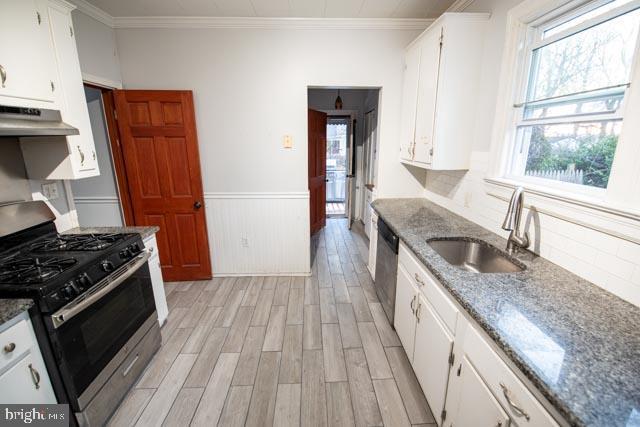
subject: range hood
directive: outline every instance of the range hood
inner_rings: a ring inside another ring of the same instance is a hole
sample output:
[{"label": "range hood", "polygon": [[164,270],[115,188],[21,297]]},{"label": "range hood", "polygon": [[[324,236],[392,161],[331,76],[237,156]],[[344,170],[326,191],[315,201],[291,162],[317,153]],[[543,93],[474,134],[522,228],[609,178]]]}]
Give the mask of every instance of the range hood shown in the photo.
[{"label": "range hood", "polygon": [[18,107],[0,105],[0,137],[8,136],[17,137],[40,136],[56,136],[79,135],[78,129],[63,122],[61,116],[60,111],[56,110]]}]

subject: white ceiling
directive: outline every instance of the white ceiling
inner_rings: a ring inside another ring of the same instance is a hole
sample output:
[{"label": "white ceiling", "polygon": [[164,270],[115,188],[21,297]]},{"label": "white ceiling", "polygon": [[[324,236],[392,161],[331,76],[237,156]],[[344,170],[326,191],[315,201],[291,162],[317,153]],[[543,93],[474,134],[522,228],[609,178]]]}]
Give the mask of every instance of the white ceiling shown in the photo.
[{"label": "white ceiling", "polygon": [[195,16],[218,17],[287,17],[336,18],[413,18],[417,19],[434,18],[441,15],[455,0],[86,0],[114,17],[147,16]]}]

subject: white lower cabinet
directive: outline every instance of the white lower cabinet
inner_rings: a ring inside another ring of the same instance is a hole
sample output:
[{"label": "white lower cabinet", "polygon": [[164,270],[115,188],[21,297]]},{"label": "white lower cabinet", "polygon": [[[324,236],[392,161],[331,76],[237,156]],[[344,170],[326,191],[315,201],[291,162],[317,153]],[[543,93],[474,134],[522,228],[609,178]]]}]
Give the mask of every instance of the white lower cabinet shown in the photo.
[{"label": "white lower cabinet", "polygon": [[151,252],[151,256],[148,261],[150,272],[157,314],[160,327],[164,324],[168,316],[168,307],[164,287],[164,283],[160,263],[158,248],[155,234],[147,237],[144,240],[145,247]]},{"label": "white lower cabinet", "polygon": [[458,404],[460,409],[455,414],[455,427],[474,427],[478,426],[497,427],[507,427],[511,424],[509,417],[493,395],[481,377],[470,362],[466,356],[464,356],[461,365],[461,372],[465,373],[461,377],[461,389],[460,398]]},{"label": "white lower cabinet", "polygon": [[56,403],[55,395],[27,312],[24,312],[0,327],[0,351],[2,355],[0,359],[0,401],[4,404],[37,404]]},{"label": "white lower cabinet", "polygon": [[405,245],[400,242],[394,326],[411,364],[431,410],[439,426],[472,427],[505,427],[509,426],[530,427],[558,427],[557,422],[528,388],[507,365],[491,340],[479,331],[473,320],[469,316],[457,315],[463,311],[446,290]]}]

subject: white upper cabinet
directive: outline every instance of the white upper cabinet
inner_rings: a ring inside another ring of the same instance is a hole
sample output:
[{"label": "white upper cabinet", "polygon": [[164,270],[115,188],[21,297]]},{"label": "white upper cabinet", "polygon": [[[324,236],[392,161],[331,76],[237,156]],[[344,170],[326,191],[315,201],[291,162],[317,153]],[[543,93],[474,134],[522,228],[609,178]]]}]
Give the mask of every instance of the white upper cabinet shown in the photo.
[{"label": "white upper cabinet", "polygon": [[0,104],[29,107],[46,107],[46,103],[52,103],[54,99],[52,87],[54,74],[51,64],[51,57],[49,38],[49,30],[46,20],[46,9],[41,2],[34,0],[3,0],[0,9]]},{"label": "white upper cabinet", "polygon": [[85,95],[71,15],[73,6],[63,1],[49,0],[46,7],[46,14],[52,52],[52,67],[55,71],[54,85],[55,89],[54,94],[55,108],[61,110],[62,120],[79,130],[79,134],[65,137],[45,137],[21,138],[21,144],[27,172],[30,178],[51,179],[77,179],[100,175]]},{"label": "white upper cabinet", "polygon": [[468,169],[473,139],[480,72],[480,63],[488,14],[458,13],[446,13],[437,20],[407,48],[405,59],[406,66],[404,77],[401,126],[401,162],[428,169],[449,170]]}]

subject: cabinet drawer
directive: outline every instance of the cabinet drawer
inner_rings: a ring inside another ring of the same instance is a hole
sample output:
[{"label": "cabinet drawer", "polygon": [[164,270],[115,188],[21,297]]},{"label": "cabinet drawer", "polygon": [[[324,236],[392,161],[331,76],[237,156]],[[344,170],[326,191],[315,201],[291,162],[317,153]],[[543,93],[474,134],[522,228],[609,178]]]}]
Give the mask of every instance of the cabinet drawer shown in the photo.
[{"label": "cabinet drawer", "polygon": [[471,361],[480,375],[495,397],[519,426],[544,427],[558,425],[547,411],[490,346],[475,328],[470,327],[465,338],[464,351]]},{"label": "cabinet drawer", "polygon": [[445,292],[441,287],[436,278],[420,263],[406,246],[401,243],[399,249],[399,261],[407,271],[414,282],[434,308],[436,312],[443,322],[452,333],[455,333],[457,321],[458,310]]},{"label": "cabinet drawer", "polygon": [[27,320],[22,320],[0,334],[0,370],[4,369],[7,366],[20,358],[20,356],[30,349],[35,343],[31,340],[32,335]]}]

